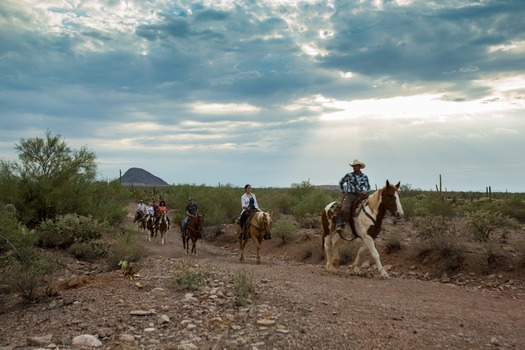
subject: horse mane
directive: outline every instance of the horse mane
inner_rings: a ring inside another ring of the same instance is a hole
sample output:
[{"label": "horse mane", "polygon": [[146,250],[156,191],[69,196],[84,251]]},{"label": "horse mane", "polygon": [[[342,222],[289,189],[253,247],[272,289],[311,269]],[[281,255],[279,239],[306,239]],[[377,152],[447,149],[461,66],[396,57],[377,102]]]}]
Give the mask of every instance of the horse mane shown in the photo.
[{"label": "horse mane", "polygon": [[381,196],[381,192],[383,191],[385,187],[382,188],[374,192],[368,199],[368,206],[375,212],[377,212],[377,208],[378,209]]}]

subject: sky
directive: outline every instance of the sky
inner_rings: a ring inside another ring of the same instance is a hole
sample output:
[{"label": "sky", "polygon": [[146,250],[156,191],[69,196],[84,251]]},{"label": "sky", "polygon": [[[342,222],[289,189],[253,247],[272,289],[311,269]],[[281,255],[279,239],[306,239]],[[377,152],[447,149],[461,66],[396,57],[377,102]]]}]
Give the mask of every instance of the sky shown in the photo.
[{"label": "sky", "polygon": [[0,0],[0,160],[18,161],[15,145],[23,139],[45,138],[46,131],[61,136],[72,149],[86,148],[95,152],[100,180],[114,180],[133,166],[144,169],[172,184],[222,185],[264,187],[287,187],[307,181],[313,185],[337,185],[355,158],[363,162],[373,190],[382,187],[388,180],[414,189],[435,190],[441,175],[443,190],[462,191],[525,192],[525,0],[324,0],[200,0]]}]

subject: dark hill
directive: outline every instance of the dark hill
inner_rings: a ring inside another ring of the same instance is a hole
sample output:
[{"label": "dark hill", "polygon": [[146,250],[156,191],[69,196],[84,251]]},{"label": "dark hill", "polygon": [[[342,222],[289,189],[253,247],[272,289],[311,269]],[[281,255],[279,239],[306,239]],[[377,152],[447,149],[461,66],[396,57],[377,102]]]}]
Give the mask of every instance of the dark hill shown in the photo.
[{"label": "dark hill", "polygon": [[121,183],[124,185],[149,186],[169,186],[169,184],[160,178],[154,175],[143,169],[139,168],[130,168],[122,175],[121,179]]}]

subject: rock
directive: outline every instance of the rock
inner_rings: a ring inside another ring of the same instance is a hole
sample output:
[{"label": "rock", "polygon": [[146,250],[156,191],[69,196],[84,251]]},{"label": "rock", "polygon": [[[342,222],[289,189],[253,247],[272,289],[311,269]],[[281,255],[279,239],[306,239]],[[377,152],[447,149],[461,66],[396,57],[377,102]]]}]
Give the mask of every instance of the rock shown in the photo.
[{"label": "rock", "polygon": [[28,346],[40,346],[49,344],[51,342],[52,336],[50,333],[49,335],[32,337],[28,337],[26,341]]},{"label": "rock", "polygon": [[102,343],[96,336],[85,334],[81,335],[80,335],[73,338],[72,343],[73,346],[82,348],[83,347],[96,347],[94,348],[102,347]]}]

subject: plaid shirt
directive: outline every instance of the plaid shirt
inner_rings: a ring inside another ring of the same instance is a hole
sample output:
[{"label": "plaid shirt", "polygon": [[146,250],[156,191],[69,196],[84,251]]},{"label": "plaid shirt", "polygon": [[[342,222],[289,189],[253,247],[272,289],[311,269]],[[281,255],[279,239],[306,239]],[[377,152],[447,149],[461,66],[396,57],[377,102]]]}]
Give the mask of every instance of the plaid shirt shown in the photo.
[{"label": "plaid shirt", "polygon": [[[370,187],[368,177],[363,173],[357,176],[353,173],[348,173],[339,181],[339,185],[342,192],[346,192],[355,193],[361,192],[363,190],[369,191]],[[346,189],[344,184],[346,183]]]}]

